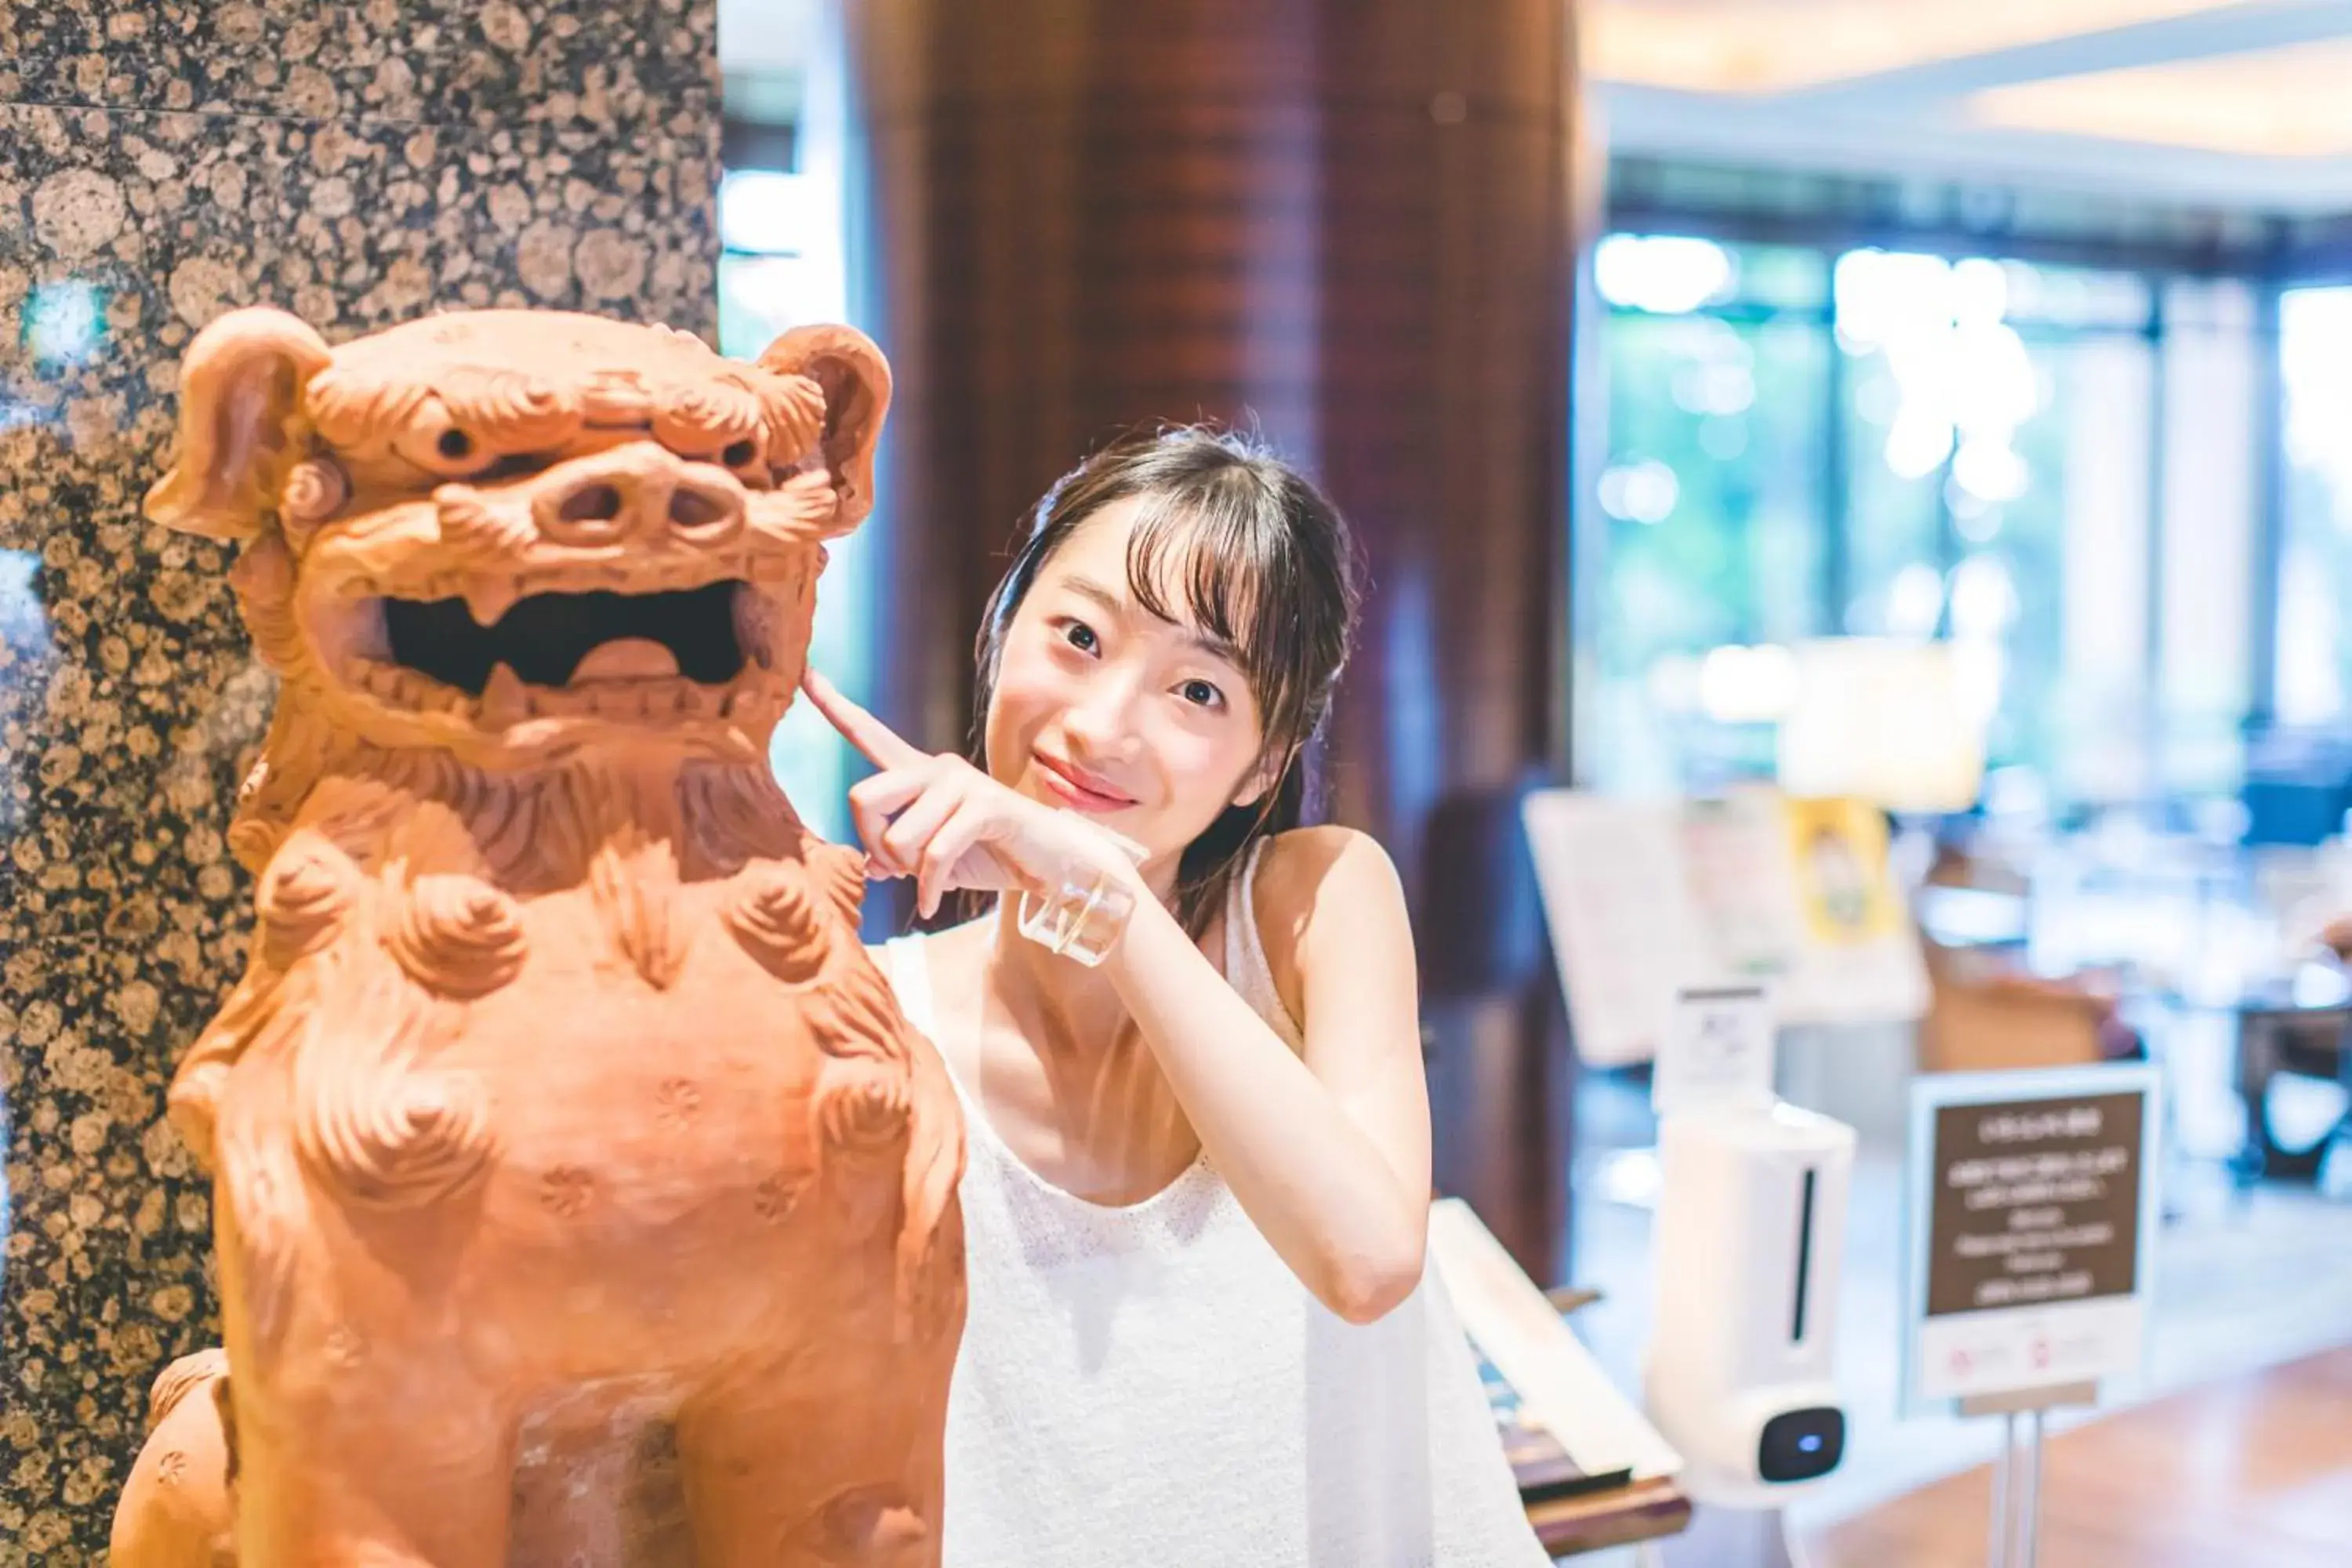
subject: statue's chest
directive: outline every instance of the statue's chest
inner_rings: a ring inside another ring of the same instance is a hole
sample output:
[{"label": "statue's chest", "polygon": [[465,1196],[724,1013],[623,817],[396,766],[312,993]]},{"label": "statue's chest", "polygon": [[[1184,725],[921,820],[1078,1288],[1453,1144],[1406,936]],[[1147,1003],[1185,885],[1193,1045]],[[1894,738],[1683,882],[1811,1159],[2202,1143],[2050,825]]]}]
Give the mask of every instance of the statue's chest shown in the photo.
[{"label": "statue's chest", "polygon": [[432,1067],[469,1079],[481,1092],[506,1164],[644,1164],[688,1175],[708,1163],[728,1167],[740,1151],[769,1168],[795,1134],[824,1057],[812,1039],[811,1017],[826,1011],[848,968],[863,962],[845,921],[807,920],[809,900],[793,900],[808,929],[784,942],[755,918],[757,886],[716,883],[690,887],[588,889],[512,901],[520,961],[503,984],[441,1008]]}]

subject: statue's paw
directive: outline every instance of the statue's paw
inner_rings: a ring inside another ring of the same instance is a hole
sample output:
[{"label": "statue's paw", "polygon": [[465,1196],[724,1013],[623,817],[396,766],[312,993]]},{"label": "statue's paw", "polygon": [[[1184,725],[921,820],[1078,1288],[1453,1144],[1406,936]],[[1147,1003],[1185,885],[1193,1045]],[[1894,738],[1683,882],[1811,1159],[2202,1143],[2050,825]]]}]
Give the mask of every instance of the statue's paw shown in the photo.
[{"label": "statue's paw", "polygon": [[876,1062],[837,1063],[820,1092],[817,1113],[820,1134],[827,1146],[849,1152],[874,1152],[905,1138],[911,1121],[911,1102],[906,1077]]}]

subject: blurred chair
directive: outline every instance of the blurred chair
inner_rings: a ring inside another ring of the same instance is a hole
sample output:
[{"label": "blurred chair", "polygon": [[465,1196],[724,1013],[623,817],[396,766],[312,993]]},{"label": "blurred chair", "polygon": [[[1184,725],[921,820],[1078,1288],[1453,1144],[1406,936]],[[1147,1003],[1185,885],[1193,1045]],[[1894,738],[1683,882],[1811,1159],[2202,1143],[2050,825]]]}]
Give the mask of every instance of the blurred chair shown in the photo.
[{"label": "blurred chair", "polygon": [[2097,971],[2054,979],[2034,974],[2024,967],[2031,921],[2030,895],[2024,879],[1980,859],[1957,842],[1945,841],[1916,895],[1922,948],[1931,984],[1930,1008],[1918,1031],[1918,1069],[1928,1072],[1994,1070],[2084,1065],[2145,1056],[2143,1042],[2121,1019],[2116,992]]},{"label": "blurred chair", "polygon": [[[2352,1049],[2347,1049],[2347,1029],[2352,1029],[2352,1000],[2299,1005],[2290,997],[2267,1000],[2250,999],[2237,1009],[2237,1086],[2244,1106],[2245,1134],[2234,1168],[2242,1182],[2268,1179],[2311,1181],[2321,1175],[2333,1144],[2352,1135]],[[2309,1129],[2316,1137],[2282,1140],[2273,1099],[2284,1076],[2338,1087],[2333,1127]]]},{"label": "blurred chair", "polygon": [[2246,818],[2245,844],[2315,846],[2342,831],[2352,799],[2352,748],[2337,734],[2274,728],[2249,737],[2241,797]]},{"label": "blurred chair", "polygon": [[1933,998],[1918,1037],[1918,1066],[1927,1072],[1998,1070],[2093,1064],[2142,1055],[2138,1038],[2119,1018],[2116,999],[2081,976],[2053,981],[2021,972],[1992,953],[1963,947],[1948,947],[1922,937]]}]

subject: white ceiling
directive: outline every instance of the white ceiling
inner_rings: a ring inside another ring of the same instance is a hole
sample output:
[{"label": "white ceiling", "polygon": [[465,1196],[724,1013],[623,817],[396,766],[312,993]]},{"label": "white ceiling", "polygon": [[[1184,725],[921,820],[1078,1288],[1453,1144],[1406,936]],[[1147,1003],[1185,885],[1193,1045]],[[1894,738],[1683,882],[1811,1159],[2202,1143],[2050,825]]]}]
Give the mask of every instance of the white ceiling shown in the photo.
[{"label": "white ceiling", "polygon": [[[1991,184],[2021,184],[2286,213],[2352,212],[2352,0],[1580,0],[1584,68],[1612,150],[1862,174],[1924,175]],[[719,47],[733,108],[763,119],[789,117],[827,5],[858,0],[719,0]]]},{"label": "white ceiling", "polygon": [[2352,211],[2352,3],[2342,0],[1591,0],[1582,7],[1586,68],[1612,149],[1858,174],[1925,174],[1995,184],[2024,184],[2288,213]]}]

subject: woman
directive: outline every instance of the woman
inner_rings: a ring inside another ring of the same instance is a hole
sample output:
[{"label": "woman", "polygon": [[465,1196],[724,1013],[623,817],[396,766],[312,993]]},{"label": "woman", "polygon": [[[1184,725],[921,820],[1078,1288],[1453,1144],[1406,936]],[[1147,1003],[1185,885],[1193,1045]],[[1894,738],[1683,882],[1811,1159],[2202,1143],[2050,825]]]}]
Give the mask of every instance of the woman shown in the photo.
[{"label": "woman", "polygon": [[1235,437],[1186,428],[1097,454],[1050,491],[989,607],[979,647],[981,764],[918,752],[813,675],[811,699],[881,770],[850,793],[874,876],[915,878],[927,918],[956,889],[1010,894],[966,924],[888,943],[880,955],[911,1020],[939,1046],[960,1089],[970,1128],[964,1201],[971,1310],[950,1403],[945,1553],[954,1568],[1087,1568],[1095,1564],[1307,1565],[1540,1564],[1465,1340],[1439,1286],[1423,1276],[1431,1146],[1410,931],[1395,869],[1376,842],[1347,829],[1303,826],[1303,751],[1325,715],[1354,619],[1352,550],[1341,519],[1303,478]]}]

